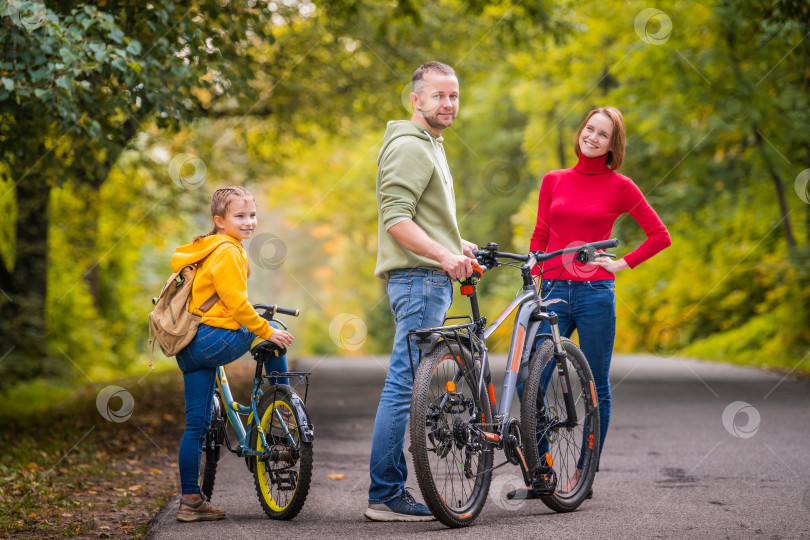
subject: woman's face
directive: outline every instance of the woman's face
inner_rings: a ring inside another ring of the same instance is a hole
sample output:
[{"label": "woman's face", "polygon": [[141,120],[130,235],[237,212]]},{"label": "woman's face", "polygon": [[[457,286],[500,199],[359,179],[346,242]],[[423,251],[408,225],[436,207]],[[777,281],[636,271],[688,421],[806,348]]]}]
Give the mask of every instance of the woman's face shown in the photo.
[{"label": "woman's face", "polygon": [[580,147],[580,153],[589,158],[595,158],[607,154],[610,149],[613,131],[613,120],[608,116],[601,113],[597,113],[589,118],[580,135],[579,143]]}]

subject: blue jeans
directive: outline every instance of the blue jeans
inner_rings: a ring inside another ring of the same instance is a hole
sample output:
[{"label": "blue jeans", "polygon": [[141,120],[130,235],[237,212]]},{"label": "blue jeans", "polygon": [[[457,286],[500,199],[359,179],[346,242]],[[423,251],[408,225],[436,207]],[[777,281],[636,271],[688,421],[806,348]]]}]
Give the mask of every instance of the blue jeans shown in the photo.
[{"label": "blue jeans", "polygon": [[[610,419],[611,399],[609,372],[615,338],[616,318],[614,280],[581,281],[543,280],[541,287],[541,294],[544,299],[560,298],[566,302],[552,305],[547,309],[556,313],[559,319],[558,323],[561,335],[570,338],[576,329],[579,337],[579,345],[587,360],[593,375],[599,406],[600,428],[600,443],[599,450],[601,455]],[[550,363],[541,378],[541,388],[547,387],[554,368]],[[538,444],[541,455],[547,451],[548,442],[544,439]],[[549,323],[544,322],[537,333],[550,333]]]},{"label": "blue jeans", "polygon": [[[217,367],[226,365],[236,360],[247,352],[256,336],[243,326],[237,330],[224,329],[200,324],[193,340],[176,355],[176,360],[183,374],[186,415],[186,424],[179,450],[178,461],[183,495],[200,493],[198,478],[203,445],[210,426]],[[265,371],[287,371],[286,356],[280,356],[265,364]]]},{"label": "blue jeans", "polygon": [[[404,440],[408,422],[413,383],[407,342],[409,330],[441,325],[452,302],[452,284],[442,271],[417,268],[391,271],[387,286],[387,291],[392,312],[395,318],[396,328],[389,368],[376,415],[371,449],[369,503],[384,503],[400,496],[404,491],[407,474],[407,462],[404,450]],[[414,370],[418,366],[419,350],[412,343],[411,348]]]}]

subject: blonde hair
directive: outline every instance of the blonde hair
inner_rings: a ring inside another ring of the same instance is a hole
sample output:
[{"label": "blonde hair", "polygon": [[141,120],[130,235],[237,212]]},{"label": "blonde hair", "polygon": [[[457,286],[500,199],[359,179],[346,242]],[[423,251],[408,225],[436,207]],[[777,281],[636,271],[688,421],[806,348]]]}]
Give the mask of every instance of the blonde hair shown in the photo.
[{"label": "blonde hair", "polygon": [[[237,199],[254,199],[253,195],[245,188],[240,186],[231,186],[229,187],[217,189],[212,196],[211,205],[211,212],[212,218],[218,216],[224,219],[231,203]],[[219,230],[215,223],[213,230],[204,235],[197,236],[193,239],[196,242],[208,236],[218,234]]]},{"label": "blonde hair", "polygon": [[596,114],[603,114],[611,119],[613,124],[613,133],[611,137],[610,146],[607,156],[606,164],[610,170],[618,170],[621,166],[623,162],[625,153],[625,126],[623,117],[620,111],[614,107],[599,107],[589,112],[580,127],[576,135],[575,142],[575,154],[579,159],[580,153],[580,142],[581,133],[592,116]]}]

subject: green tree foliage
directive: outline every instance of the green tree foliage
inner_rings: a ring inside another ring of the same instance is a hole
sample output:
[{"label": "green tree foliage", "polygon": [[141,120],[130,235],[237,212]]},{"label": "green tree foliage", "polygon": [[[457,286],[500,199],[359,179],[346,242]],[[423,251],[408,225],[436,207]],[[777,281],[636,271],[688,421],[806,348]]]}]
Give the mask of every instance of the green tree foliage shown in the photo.
[{"label": "green tree foliage", "polygon": [[[306,315],[294,325],[299,351],[322,354],[386,353],[390,346],[391,320],[381,281],[372,277],[376,254],[375,161],[387,120],[410,117],[406,96],[411,72],[422,60],[439,59],[456,67],[461,81],[461,115],[444,136],[455,180],[462,235],[479,243],[496,241],[505,249],[525,251],[534,225],[539,182],[546,171],[574,165],[573,136],[584,114],[595,105],[612,104],[623,110],[628,128],[628,155],[622,171],[636,181],[670,228],[675,245],[638,268],[618,275],[619,348],[736,359],[795,367],[808,351],[810,278],[807,270],[810,206],[800,173],[810,165],[807,2],[776,0],[767,4],[725,0],[705,5],[679,1],[656,12],[640,1],[596,3],[454,0],[383,3],[369,1],[233,3],[222,0],[160,5],[146,2],[62,2],[58,8],[35,2],[0,2],[0,255],[0,305],[5,359],[0,361],[3,382],[64,368],[93,375],[143,354],[147,303],[164,280],[172,248],[210,229],[206,200],[214,187],[238,183],[252,188],[260,205],[260,233],[249,243],[252,299],[302,307]],[[505,304],[517,287],[516,276],[503,269],[488,275],[482,285],[483,311],[488,314]],[[643,232],[626,216],[615,227],[625,253],[643,241]],[[453,313],[466,310],[460,297]]]},{"label": "green tree foliage", "polygon": [[[4,342],[13,356],[0,367],[7,381],[55,370],[57,363],[47,361],[49,351],[46,324],[65,315],[64,306],[52,315],[44,312],[49,298],[66,299],[48,290],[50,246],[64,238],[57,233],[50,242],[52,203],[67,204],[82,235],[64,234],[73,241],[70,251],[75,269],[83,269],[79,281],[68,287],[62,273],[57,281],[72,291],[90,293],[90,303],[81,301],[83,318],[91,311],[108,322],[121,316],[115,290],[104,290],[104,284],[116,282],[101,276],[109,253],[102,248],[103,186],[136,133],[148,133],[147,125],[175,129],[194,118],[229,119],[237,125],[246,117],[272,118],[275,125],[294,133],[301,119],[319,118],[332,131],[343,129],[360,110],[392,110],[391,98],[379,91],[384,82],[400,75],[392,67],[406,63],[398,54],[400,40],[409,36],[411,24],[421,25],[426,12],[415,2],[380,4],[375,2],[265,3],[196,2],[189,5],[107,1],[95,3],[63,2],[53,6],[35,1],[0,2],[2,58],[0,65],[0,137],[5,189],[1,202],[16,216],[3,242],[0,282]],[[498,12],[504,23],[493,36],[507,37],[518,24],[526,28],[550,20],[544,4],[530,8],[508,2],[450,2],[454,14],[472,16]],[[147,193],[156,203],[140,221],[181,208],[186,194],[164,181]],[[388,72],[370,64],[380,53],[389,58]],[[389,22],[408,21],[392,33]],[[422,51],[436,41],[421,42]]]},{"label": "green tree foliage", "polygon": [[5,292],[2,304],[3,342],[14,354],[1,368],[19,378],[53,370],[56,363],[46,361],[49,352],[45,336],[51,190],[68,182],[82,203],[75,209],[83,222],[75,262],[87,269],[85,275],[96,310],[102,309],[98,260],[100,188],[125,147],[148,118],[164,128],[179,124],[210,104],[211,95],[224,94],[229,87],[252,89],[244,83],[244,70],[231,80],[228,69],[249,40],[269,26],[270,12],[246,6],[229,12],[214,2],[197,4],[187,9],[173,3],[107,2],[100,6],[66,2],[53,9],[37,2],[10,1],[2,4],[0,33],[3,55],[0,67],[0,138],[5,172],[14,186],[3,193],[3,199],[14,197],[17,213],[7,258],[0,265],[0,288]]},{"label": "green tree foliage", "polygon": [[[518,88],[518,102],[530,118],[526,132],[530,166],[539,172],[574,164],[572,137],[586,111],[602,103],[618,106],[624,113],[628,131],[626,160],[622,171],[637,182],[671,230],[674,246],[639,268],[619,275],[617,292],[619,315],[618,347],[623,350],[646,349],[668,354],[680,350],[701,356],[795,368],[806,358],[810,336],[806,330],[810,321],[807,226],[808,204],[793,189],[807,189],[807,182],[794,181],[809,164],[806,126],[810,109],[806,2],[755,3],[727,1],[704,5],[680,1],[660,12],[641,2],[605,2],[574,15],[576,30],[563,45],[547,47],[547,63],[532,63],[533,51],[520,52],[509,59],[533,74]],[[626,253],[644,239],[634,220],[624,217],[615,228]],[[528,222],[535,209],[523,208],[520,221]],[[538,104],[535,95],[549,96]]]}]

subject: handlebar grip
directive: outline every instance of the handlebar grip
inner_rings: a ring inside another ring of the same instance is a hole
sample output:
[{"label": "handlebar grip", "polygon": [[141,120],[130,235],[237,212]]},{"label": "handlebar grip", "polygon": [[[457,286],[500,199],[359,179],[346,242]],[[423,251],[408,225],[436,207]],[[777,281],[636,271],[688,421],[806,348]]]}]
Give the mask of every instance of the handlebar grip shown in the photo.
[{"label": "handlebar grip", "polygon": [[618,247],[619,243],[618,239],[614,238],[614,239],[605,240],[605,241],[594,242],[586,244],[596,250],[612,248]]},{"label": "handlebar grip", "polygon": [[280,306],[275,305],[259,304],[254,304],[253,306],[255,310],[264,310],[268,311],[272,314],[276,314],[276,313],[289,316],[298,317],[300,313],[298,309],[288,308]]},{"label": "handlebar grip", "polygon": [[287,315],[295,317],[298,317],[300,312],[298,309],[288,308],[277,306],[276,307],[276,312],[280,314]]}]

